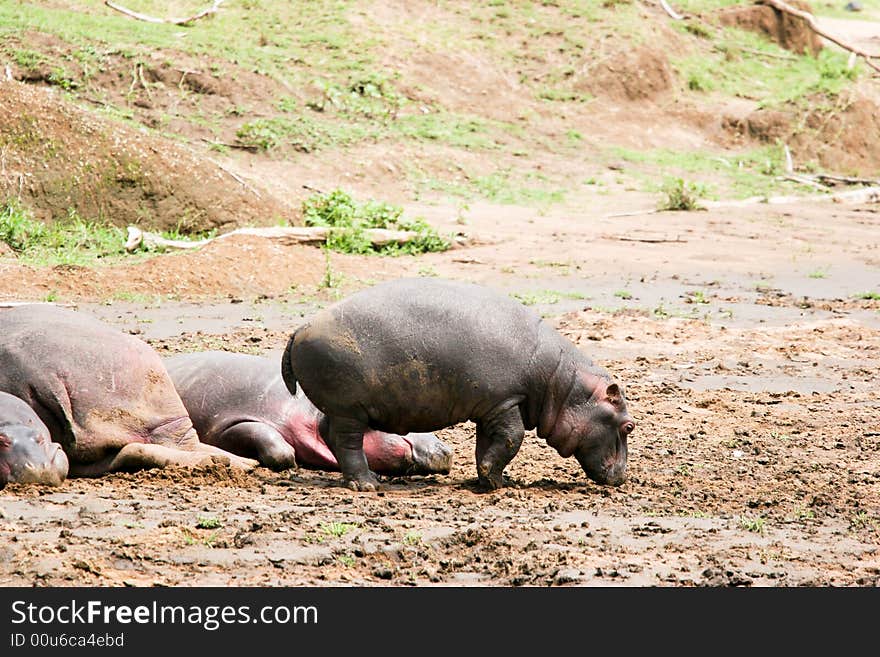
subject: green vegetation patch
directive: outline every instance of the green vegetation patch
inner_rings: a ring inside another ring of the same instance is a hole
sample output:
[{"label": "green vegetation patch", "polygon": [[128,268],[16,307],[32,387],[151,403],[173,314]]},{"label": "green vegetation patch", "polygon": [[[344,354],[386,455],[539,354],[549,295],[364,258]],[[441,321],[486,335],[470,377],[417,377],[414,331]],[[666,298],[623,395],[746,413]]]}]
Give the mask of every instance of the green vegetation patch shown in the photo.
[{"label": "green vegetation patch", "polygon": [[[13,199],[0,205],[0,240],[9,245],[23,263],[38,265],[54,265],[63,264],[84,265],[93,264],[100,260],[125,257],[130,254],[125,251],[126,231],[121,228],[83,219],[71,208],[66,218],[48,224],[35,219],[30,211]],[[176,230],[163,232],[162,236],[168,239],[200,239],[214,234],[185,235]],[[164,250],[155,246],[152,250],[160,252]]]},{"label": "green vegetation patch", "polygon": [[793,54],[758,34],[736,28],[724,28],[715,40],[713,50],[673,60],[673,64],[681,78],[690,90],[698,92],[720,92],[726,95],[742,97],[758,101],[762,107],[777,107],[790,102],[801,101],[816,94],[837,95],[858,77],[862,69],[860,65],[847,69],[848,56],[845,52],[824,48],[817,56]]},{"label": "green vegetation patch", "polygon": [[[302,207],[304,219],[307,226],[322,226],[334,228],[327,240],[327,248],[344,253],[393,255],[412,254],[447,250],[451,245],[451,241],[443,237],[422,218],[404,219],[402,207],[371,199],[362,203],[357,201],[348,193],[339,188],[327,194],[315,194],[304,201]],[[417,234],[415,238],[400,244],[394,242],[382,245],[373,244],[366,231],[372,228],[406,231],[411,231]]]},{"label": "green vegetation patch", "polygon": [[[645,190],[665,192],[671,182],[677,184],[678,177],[691,180],[706,176],[717,182],[725,195],[729,194],[736,198],[745,198],[755,196],[768,196],[780,190],[787,191],[799,190],[803,187],[796,183],[779,179],[785,169],[785,156],[782,144],[774,144],[731,155],[700,151],[685,151],[670,149],[635,150],[617,147],[610,148],[609,157],[639,165],[636,171],[628,171],[631,175],[643,179]],[[718,195],[714,189],[715,185],[702,182],[697,195],[703,198],[713,198]]]}]

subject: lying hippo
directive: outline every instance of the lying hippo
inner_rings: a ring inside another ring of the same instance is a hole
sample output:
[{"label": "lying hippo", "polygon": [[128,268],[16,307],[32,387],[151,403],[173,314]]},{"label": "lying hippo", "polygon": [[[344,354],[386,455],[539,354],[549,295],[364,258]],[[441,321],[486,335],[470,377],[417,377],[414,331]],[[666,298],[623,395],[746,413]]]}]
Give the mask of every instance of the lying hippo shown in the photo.
[{"label": "lying hippo", "polygon": [[298,383],[311,401],[329,417],[330,433],[346,484],[356,490],[375,490],[377,483],[363,454],[363,435],[369,428],[398,433],[435,430],[469,419],[476,423],[476,461],[479,483],[488,490],[501,487],[503,470],[520,448],[525,429],[533,429],[564,457],[575,456],[588,476],[601,484],[619,485],[625,481],[628,435],[635,429],[619,385],[534,312],[510,298],[476,285],[425,278],[395,280],[360,292],[324,310],[292,334],[282,358],[283,379],[292,392]]},{"label": "lying hippo", "polygon": [[[327,419],[299,390],[292,396],[282,380],[278,360],[257,356],[215,351],[178,355],[165,360],[166,367],[202,441],[239,455],[256,457],[262,465],[279,470],[299,465],[324,470],[340,470],[337,461],[327,443]],[[363,446],[370,469],[380,474],[393,475],[449,473],[452,451],[432,434],[419,433],[402,436],[368,430],[364,435]]]},{"label": "lying hippo", "polygon": [[219,457],[233,466],[245,469],[255,467],[257,463],[201,443],[159,355],[146,343],[79,312],[46,305],[26,305],[0,311],[0,389],[23,399],[48,427],[52,440],[60,444],[68,457],[70,476],[98,476],[107,472],[173,465],[194,466],[208,464]]},{"label": "lying hippo", "polygon": [[60,485],[68,474],[68,459],[58,443],[51,442],[49,430],[29,405],[17,397],[0,391],[0,490],[9,482],[20,483],[38,483],[50,485]]}]

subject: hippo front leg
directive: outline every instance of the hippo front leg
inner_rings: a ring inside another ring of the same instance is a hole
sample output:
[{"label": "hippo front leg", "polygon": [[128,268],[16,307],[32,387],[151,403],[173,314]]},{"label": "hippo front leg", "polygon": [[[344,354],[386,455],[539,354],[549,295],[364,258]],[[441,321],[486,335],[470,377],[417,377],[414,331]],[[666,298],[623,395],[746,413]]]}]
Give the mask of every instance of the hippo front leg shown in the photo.
[{"label": "hippo front leg", "polygon": [[[254,460],[241,458],[215,448],[194,451],[178,449],[159,444],[141,443],[130,443],[121,448],[118,452],[93,463],[71,463],[69,475],[73,477],[97,477],[112,472],[123,471],[127,472],[171,466],[177,466],[194,468],[208,466],[218,461],[240,469],[249,470],[259,464]],[[202,447],[211,448],[207,444]]]},{"label": "hippo front leg", "polygon": [[211,439],[211,444],[234,454],[255,454],[260,464],[275,471],[279,471],[297,467],[295,450],[276,429],[262,422],[245,421],[226,428],[216,439]]},{"label": "hippo front leg", "polygon": [[519,409],[515,406],[477,422],[476,461],[479,487],[484,490],[496,490],[502,487],[502,475],[505,468],[514,457],[520,448],[524,437],[524,427]]},{"label": "hippo front leg", "polygon": [[379,487],[378,479],[370,469],[363,448],[364,432],[369,429],[366,424],[357,420],[335,417],[329,418],[329,445],[337,460],[345,482],[348,487],[357,491],[376,491]]}]

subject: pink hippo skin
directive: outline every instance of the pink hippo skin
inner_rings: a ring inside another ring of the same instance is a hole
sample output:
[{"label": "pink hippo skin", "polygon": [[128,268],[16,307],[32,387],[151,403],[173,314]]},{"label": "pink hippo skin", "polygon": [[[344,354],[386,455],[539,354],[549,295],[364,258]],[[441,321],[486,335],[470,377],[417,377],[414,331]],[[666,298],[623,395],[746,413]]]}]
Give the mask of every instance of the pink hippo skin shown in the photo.
[{"label": "pink hippo skin", "polygon": [[255,467],[257,462],[238,457],[201,442],[158,354],[144,341],[111,327],[84,313],[52,306],[34,304],[0,310],[0,390],[17,396],[32,408],[49,430],[52,440],[60,444],[69,460],[69,476],[98,476],[107,472],[174,465],[189,466],[205,465],[220,460],[237,468],[248,469]]},{"label": "pink hippo skin", "polygon": [[[278,359],[217,351],[177,355],[166,359],[166,367],[189,414],[203,441],[236,454],[256,458],[262,465],[277,470],[300,466],[323,470],[339,471],[338,462],[326,439],[329,433],[326,417],[299,390],[292,396],[282,379]],[[451,465],[451,449],[432,434],[416,433],[401,436],[368,429],[364,436],[364,450],[372,471],[387,475],[448,473]]]}]

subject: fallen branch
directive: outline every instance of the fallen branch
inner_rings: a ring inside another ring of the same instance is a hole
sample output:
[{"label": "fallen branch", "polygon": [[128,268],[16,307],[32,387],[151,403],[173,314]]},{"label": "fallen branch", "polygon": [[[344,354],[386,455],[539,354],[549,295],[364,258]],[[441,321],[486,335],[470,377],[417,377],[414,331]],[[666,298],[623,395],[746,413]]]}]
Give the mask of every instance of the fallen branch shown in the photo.
[{"label": "fallen branch", "polygon": [[192,16],[185,18],[171,18],[165,19],[151,16],[133,11],[115,3],[110,0],[105,0],[105,5],[134,19],[154,23],[162,23],[178,25],[185,25],[216,12],[219,7],[225,0],[215,0],[212,6],[202,10]]},{"label": "fallen branch", "polygon": [[661,6],[667,14],[674,20],[683,20],[684,16],[676,12],[669,4],[666,0],[659,0]]},{"label": "fallen branch", "polygon": [[863,189],[818,196],[787,196],[765,197],[752,197],[738,201],[704,202],[707,208],[719,208],[742,207],[758,204],[769,204],[773,205],[803,202],[815,202],[828,201],[836,203],[858,204],[863,203],[880,203],[880,185]]},{"label": "fallen branch", "polygon": [[662,211],[656,208],[648,210],[641,210],[610,214],[605,216],[605,218],[614,218],[634,216],[639,216],[658,213]]},{"label": "fallen branch", "polygon": [[839,176],[827,174],[814,174],[812,177],[820,181],[825,181],[831,184],[837,183],[866,185],[871,186],[880,186],[880,180],[876,179],[869,179],[854,177]]},{"label": "fallen branch", "polygon": [[237,143],[221,142],[212,140],[202,137],[201,140],[213,146],[220,146],[233,149],[245,150],[251,152],[259,152],[260,146]]},{"label": "fallen branch", "polygon": [[791,173],[781,177],[784,181],[785,180],[819,189],[824,191],[827,187],[821,183],[815,180],[810,177]]},{"label": "fallen branch", "polygon": [[[880,203],[880,185],[862,189],[852,190],[831,194],[816,196],[778,196],[770,197],[758,196],[736,201],[702,201],[702,209],[734,208],[743,207],[759,204],[768,204],[773,205],[803,202],[814,202],[827,201],[845,204]],[[667,211],[654,208],[650,209],[605,215],[606,218],[650,215]],[[797,182],[804,182],[800,178]]]},{"label": "fallen branch", "polygon": [[73,303],[49,302],[19,301],[0,301],[0,308],[12,308],[31,305],[47,305],[68,308],[77,308],[77,304]]},{"label": "fallen branch", "polygon": [[218,162],[211,160],[211,162],[239,183],[246,189],[252,193],[258,198],[262,198],[258,190],[249,184],[241,177]]},{"label": "fallen branch", "polygon": [[840,38],[830,34],[818,25],[814,16],[810,13],[796,8],[780,0],[757,0],[759,4],[763,4],[768,5],[778,10],[803,19],[811,30],[820,36],[848,51],[864,58],[867,65],[880,73],[880,64],[873,63],[871,58],[880,59],[880,55],[869,53],[843,41]]},{"label": "fallen branch", "polygon": [[[157,234],[144,231],[134,226],[128,226],[128,238],[125,244],[126,251],[132,252],[142,245],[175,249],[197,249],[214,241],[238,235],[252,236],[276,239],[285,244],[307,244],[324,243],[336,229],[328,227],[268,227],[240,228],[213,238],[192,241],[167,239]],[[366,229],[364,233],[373,245],[381,246],[392,243],[403,244],[417,237],[419,233],[412,231],[406,231],[383,229]]]}]

